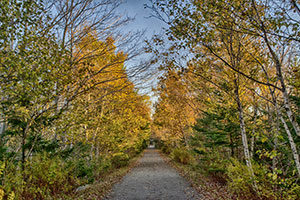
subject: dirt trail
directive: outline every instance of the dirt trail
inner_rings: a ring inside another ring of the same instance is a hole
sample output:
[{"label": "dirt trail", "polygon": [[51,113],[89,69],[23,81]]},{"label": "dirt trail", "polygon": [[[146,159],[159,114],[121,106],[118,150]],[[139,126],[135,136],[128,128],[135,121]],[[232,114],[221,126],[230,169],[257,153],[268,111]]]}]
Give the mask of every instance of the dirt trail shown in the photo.
[{"label": "dirt trail", "polygon": [[196,192],[184,178],[180,176],[176,170],[166,163],[157,151],[153,149],[147,149],[143,157],[138,161],[138,165],[134,168],[124,177],[120,183],[115,184],[110,195],[106,198],[109,200],[192,200],[201,199],[201,195]]}]

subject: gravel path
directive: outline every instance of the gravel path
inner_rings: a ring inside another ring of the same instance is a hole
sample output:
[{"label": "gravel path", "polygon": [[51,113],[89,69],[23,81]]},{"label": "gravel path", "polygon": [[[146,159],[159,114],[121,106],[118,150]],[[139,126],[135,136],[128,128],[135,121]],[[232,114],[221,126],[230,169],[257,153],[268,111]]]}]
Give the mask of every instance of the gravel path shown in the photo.
[{"label": "gravel path", "polygon": [[134,168],[124,177],[120,183],[115,184],[113,188],[111,193],[107,199],[110,200],[192,200],[201,199],[201,195],[198,194],[183,177],[181,177],[177,171],[165,162],[158,152],[153,149],[147,149],[145,152],[143,157],[138,161],[138,165]]}]

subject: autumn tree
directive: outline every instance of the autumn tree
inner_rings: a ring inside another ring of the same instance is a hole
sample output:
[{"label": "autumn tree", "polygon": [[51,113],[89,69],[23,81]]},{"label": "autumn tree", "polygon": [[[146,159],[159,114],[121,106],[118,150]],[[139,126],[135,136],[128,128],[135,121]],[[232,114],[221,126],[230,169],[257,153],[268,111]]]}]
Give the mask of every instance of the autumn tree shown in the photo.
[{"label": "autumn tree", "polygon": [[118,16],[114,12],[120,1],[29,1],[0,1],[0,8],[0,74],[1,78],[0,87],[0,131],[1,199],[3,191],[7,194],[16,194],[16,198],[22,199],[64,198],[80,184],[91,182],[106,170],[119,167],[118,161],[126,165],[130,159],[143,149],[149,136],[149,126],[150,114],[148,97],[139,94],[134,84],[128,77],[129,69],[125,69],[124,62],[137,54],[138,50],[130,42],[138,40],[141,34],[127,35],[122,40],[118,28],[129,20]]},{"label": "autumn tree", "polygon": [[[147,50],[156,56],[155,62],[165,62],[169,60],[177,64],[173,69],[188,71],[195,76],[194,83],[189,82],[189,87],[193,88],[201,105],[198,123],[195,128],[199,133],[193,135],[194,143],[209,143],[218,142],[216,136],[212,142],[207,134],[218,135],[220,139],[222,134],[219,115],[230,107],[235,111],[224,118],[222,122],[226,125],[232,123],[239,122],[244,158],[250,174],[253,190],[257,193],[262,192],[257,184],[256,180],[259,176],[257,172],[257,163],[262,163],[270,169],[275,177],[285,171],[292,162],[294,172],[289,173],[294,181],[299,174],[298,131],[297,107],[292,99],[297,99],[289,94],[297,94],[297,88],[290,83],[289,79],[295,80],[297,70],[292,71],[298,58],[296,51],[298,43],[297,39],[298,29],[297,21],[298,11],[297,1],[270,1],[266,2],[252,1],[152,1],[147,7],[153,11],[153,16],[165,22],[168,26],[165,39],[155,37]],[[203,123],[207,119],[214,119],[214,128]],[[231,134],[237,129],[231,129],[226,134]],[[290,159],[284,160],[285,155],[290,155]],[[285,161],[282,163],[278,162],[278,158]],[[239,113],[238,118],[232,113]],[[161,51],[163,45],[168,47]],[[213,130],[207,131],[207,127]],[[298,184],[293,182],[289,185]],[[238,170],[241,166],[234,169]]]},{"label": "autumn tree", "polygon": [[157,135],[163,140],[169,142],[173,145],[178,146],[181,140],[187,148],[189,145],[189,138],[191,133],[190,126],[195,123],[195,118],[197,114],[194,103],[194,97],[192,93],[190,93],[187,83],[185,79],[187,76],[179,72],[169,68],[161,79],[158,87],[156,91],[159,96],[159,100],[155,107],[156,111],[154,117],[154,123],[157,130]]}]

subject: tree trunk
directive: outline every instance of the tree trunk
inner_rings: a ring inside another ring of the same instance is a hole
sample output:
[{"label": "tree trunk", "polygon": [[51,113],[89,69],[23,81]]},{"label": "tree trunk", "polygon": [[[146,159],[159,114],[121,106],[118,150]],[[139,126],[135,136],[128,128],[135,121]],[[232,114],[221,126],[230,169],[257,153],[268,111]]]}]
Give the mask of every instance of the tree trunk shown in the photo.
[{"label": "tree trunk", "polygon": [[254,177],[254,173],[251,161],[251,159],[248,144],[247,138],[246,131],[245,123],[243,113],[243,108],[240,99],[239,94],[239,90],[238,85],[236,80],[234,80],[235,86],[235,99],[238,107],[239,117],[240,126],[241,132],[242,141],[243,145],[244,155],[246,163],[247,166],[252,177]]},{"label": "tree trunk", "polygon": [[284,107],[286,111],[288,117],[293,126],[294,129],[297,135],[300,136],[300,129],[299,125],[296,120],[295,116],[294,116],[292,111],[291,108],[289,98],[286,90],[284,90],[283,93],[284,103]]},{"label": "tree trunk", "polygon": [[278,79],[279,79],[281,86],[281,91],[283,95],[284,103],[284,107],[285,109],[290,122],[291,122],[294,129],[297,135],[300,136],[300,128],[292,111],[289,98],[284,80],[284,78],[282,72],[282,65],[279,61],[277,57],[274,58],[276,65],[276,69],[277,73],[276,74]]},{"label": "tree trunk", "polygon": [[289,141],[291,148],[295,163],[297,171],[298,171],[298,177],[300,177],[300,166],[299,155],[297,151],[297,148],[291,133],[289,129],[287,124],[282,116],[280,116],[280,118],[283,124],[288,136]]},{"label": "tree trunk", "polygon": [[22,140],[21,144],[22,146],[22,150],[21,165],[22,165],[21,168],[23,173],[25,168],[26,154],[25,149],[27,134],[31,125],[31,120],[27,123],[26,128],[23,128],[22,133]]},{"label": "tree trunk", "polygon": [[230,139],[230,143],[231,153],[231,157],[234,157],[235,153],[234,149],[234,145],[232,133],[231,132],[229,133]]},{"label": "tree trunk", "polygon": [[190,148],[189,147],[187,136],[183,129],[181,130],[183,137],[186,148]]},{"label": "tree trunk", "polygon": [[5,116],[2,114],[1,113],[0,124],[0,136],[5,132],[6,128]]},{"label": "tree trunk", "polygon": [[287,92],[286,86],[283,75],[282,70],[282,64],[279,59],[278,56],[273,49],[269,41],[269,40],[263,21],[261,21],[261,30],[262,30],[264,35],[263,38],[271,55],[271,59],[274,61],[276,70],[276,74],[277,78],[280,82],[281,86],[281,91],[283,95],[284,103],[284,107],[286,111],[288,117],[297,135],[300,136],[300,128],[292,111],[290,104],[289,96]]},{"label": "tree trunk", "polygon": [[96,141],[97,135],[99,128],[98,126],[94,132],[93,137],[91,144],[92,146],[91,145],[90,155],[91,159],[92,158],[94,154],[97,158],[99,156],[95,154],[97,153],[95,151]]},{"label": "tree trunk", "polygon": [[251,142],[250,149],[250,157],[252,158],[254,153],[255,137],[255,133],[256,129],[255,129],[257,118],[257,107],[255,104],[254,109],[254,122],[253,120],[254,126],[252,130]]},{"label": "tree trunk", "polygon": [[25,169],[25,148],[26,136],[25,129],[23,129],[22,134],[22,140],[21,144],[22,146],[22,152],[21,163],[21,167],[23,173]]},{"label": "tree trunk", "polygon": [[[92,145],[90,153],[91,157],[93,153],[94,153],[97,158],[99,155],[100,154],[96,152],[100,152],[98,151],[97,150],[99,146],[98,142],[95,140],[97,140],[97,136],[99,128],[99,127],[96,128],[96,132],[95,130],[94,133],[92,141]],[[100,119],[101,121],[104,115],[104,101],[102,101],[101,106],[100,117]]]},{"label": "tree trunk", "polygon": [[300,166],[299,155],[297,151],[297,148],[291,133],[287,124],[285,120],[282,115],[282,113],[279,108],[278,105],[277,100],[275,96],[274,92],[269,86],[269,90],[275,107],[277,116],[278,116],[282,123],[283,123],[284,127],[285,130],[288,136],[289,141],[293,156],[296,167],[298,172],[298,176],[300,177]]},{"label": "tree trunk", "polygon": [[6,122],[4,114],[0,113],[0,146],[3,145],[2,142],[2,133],[3,135],[6,129]]}]

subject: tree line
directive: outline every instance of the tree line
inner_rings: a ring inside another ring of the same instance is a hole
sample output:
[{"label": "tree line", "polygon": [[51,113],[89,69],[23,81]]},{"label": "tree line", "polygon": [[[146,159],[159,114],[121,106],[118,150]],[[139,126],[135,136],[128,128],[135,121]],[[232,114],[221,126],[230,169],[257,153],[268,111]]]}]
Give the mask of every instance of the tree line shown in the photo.
[{"label": "tree line", "polygon": [[2,0],[0,4],[0,134],[0,199],[25,199],[74,198],[74,191],[78,186],[93,182],[104,173],[110,170],[127,164],[130,159],[143,150],[149,137],[149,127],[150,117],[149,98],[144,95],[140,95],[133,82],[129,80],[130,72],[137,69],[126,69],[124,63],[139,53],[135,45],[142,34],[136,33],[123,36],[119,28],[128,23],[131,19],[117,15],[115,9],[120,5],[120,1],[110,0],[76,0],[72,1],[64,0],[55,1],[11,0]]},{"label": "tree line", "polygon": [[[299,150],[300,123],[299,112],[299,2],[278,0],[266,1],[245,0],[241,1],[223,1],[213,0],[177,1],[167,0],[165,1],[152,1],[147,7],[153,11],[153,16],[165,22],[168,26],[165,36],[157,36],[153,38],[152,45],[147,46],[147,51],[155,55],[157,64],[163,73],[156,90],[159,99],[155,106],[155,113],[153,119],[153,129],[158,137],[164,144],[163,150],[171,154],[172,148],[176,147],[172,155],[182,162],[188,162],[182,157],[187,157],[186,152],[196,161],[196,165],[212,174],[220,176],[226,179],[230,189],[241,198],[266,199],[299,199],[299,181],[300,173]],[[168,47],[162,51],[162,46]]]}]

